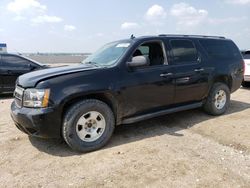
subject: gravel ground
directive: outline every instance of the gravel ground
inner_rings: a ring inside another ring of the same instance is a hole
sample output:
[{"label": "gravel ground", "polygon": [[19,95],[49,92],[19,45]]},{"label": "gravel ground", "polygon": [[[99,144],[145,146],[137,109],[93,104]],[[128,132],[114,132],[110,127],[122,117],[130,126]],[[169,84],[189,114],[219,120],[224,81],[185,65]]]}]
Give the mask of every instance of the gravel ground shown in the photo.
[{"label": "gravel ground", "polygon": [[94,152],[83,154],[76,153],[70,150],[65,143],[60,140],[46,140],[29,137],[18,130],[14,125],[9,115],[10,105],[13,99],[9,96],[3,95],[0,100],[0,187],[124,187],[227,187],[250,187],[250,89],[241,89],[232,95],[231,107],[225,116],[215,117],[207,115],[198,109],[177,113],[130,125],[118,126],[109,144],[104,148]]}]

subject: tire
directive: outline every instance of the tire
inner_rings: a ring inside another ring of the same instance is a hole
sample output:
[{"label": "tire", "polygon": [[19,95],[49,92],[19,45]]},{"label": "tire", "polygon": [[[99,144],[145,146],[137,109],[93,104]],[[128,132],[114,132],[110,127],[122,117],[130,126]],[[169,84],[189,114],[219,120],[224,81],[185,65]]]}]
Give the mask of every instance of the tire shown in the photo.
[{"label": "tire", "polygon": [[250,87],[250,82],[243,81],[242,84],[243,87]]},{"label": "tire", "polygon": [[[224,114],[227,110],[229,106],[230,102],[230,91],[227,85],[223,83],[218,82],[213,85],[210,91],[206,101],[203,107],[204,109],[208,114],[216,116]],[[214,99],[217,97],[218,100]],[[226,98],[223,97],[225,96]],[[222,100],[219,100],[220,99]]]},{"label": "tire", "polygon": [[88,99],[77,103],[70,107],[67,111],[64,117],[62,128],[62,134],[63,138],[68,145],[74,150],[80,152],[87,152],[96,150],[104,146],[110,139],[113,133],[115,126],[115,120],[114,115],[112,111],[108,105],[98,100],[92,99]]}]

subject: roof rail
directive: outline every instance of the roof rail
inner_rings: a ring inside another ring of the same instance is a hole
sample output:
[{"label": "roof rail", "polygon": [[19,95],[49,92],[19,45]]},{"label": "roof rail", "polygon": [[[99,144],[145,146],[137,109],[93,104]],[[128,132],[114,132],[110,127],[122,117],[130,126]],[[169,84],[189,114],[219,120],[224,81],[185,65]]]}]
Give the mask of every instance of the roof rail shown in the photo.
[{"label": "roof rail", "polygon": [[213,36],[199,35],[184,35],[178,34],[180,35],[176,34],[161,34],[157,36],[164,36],[168,37],[166,36],[173,37],[194,37],[209,38],[214,38],[225,39],[225,37],[221,36]]}]

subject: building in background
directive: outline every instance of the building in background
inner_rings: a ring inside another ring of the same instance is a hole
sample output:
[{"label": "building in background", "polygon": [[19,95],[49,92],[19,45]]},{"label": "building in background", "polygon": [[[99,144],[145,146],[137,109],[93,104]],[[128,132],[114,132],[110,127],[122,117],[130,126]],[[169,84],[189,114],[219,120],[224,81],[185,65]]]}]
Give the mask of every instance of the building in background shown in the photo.
[{"label": "building in background", "polygon": [[5,43],[0,43],[0,53],[7,53],[7,44]]}]

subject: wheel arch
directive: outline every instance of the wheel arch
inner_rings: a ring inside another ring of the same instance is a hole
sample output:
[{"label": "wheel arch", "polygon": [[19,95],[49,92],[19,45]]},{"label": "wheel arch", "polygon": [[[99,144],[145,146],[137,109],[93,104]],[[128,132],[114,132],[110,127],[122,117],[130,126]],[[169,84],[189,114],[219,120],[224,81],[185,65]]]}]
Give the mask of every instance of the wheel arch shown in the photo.
[{"label": "wheel arch", "polygon": [[110,92],[97,92],[99,93],[94,93],[82,95],[72,97],[66,101],[65,101],[63,105],[63,109],[62,118],[63,118],[67,110],[68,109],[73,105],[83,100],[90,99],[95,99],[103,102],[107,104],[111,109],[114,114],[116,123],[118,120],[119,122],[118,111],[118,106],[117,101],[115,95]]},{"label": "wheel arch", "polygon": [[232,76],[230,75],[221,75],[216,77],[215,77],[213,81],[213,84],[212,85],[218,82],[220,82],[226,84],[230,90],[231,92],[232,86]]}]

